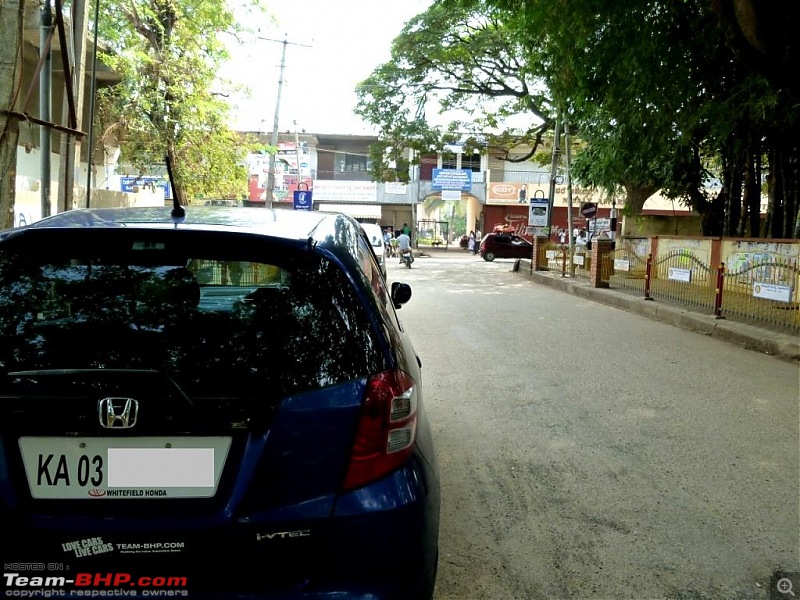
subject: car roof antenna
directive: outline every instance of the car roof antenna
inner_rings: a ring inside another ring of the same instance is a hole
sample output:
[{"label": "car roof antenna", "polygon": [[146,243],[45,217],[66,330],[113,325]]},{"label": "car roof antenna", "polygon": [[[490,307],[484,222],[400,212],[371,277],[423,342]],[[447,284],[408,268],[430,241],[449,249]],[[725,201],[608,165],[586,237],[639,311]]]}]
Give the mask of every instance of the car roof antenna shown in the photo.
[{"label": "car roof antenna", "polygon": [[165,156],[165,161],[173,197],[173,208],[171,212],[171,216],[176,227],[176,229],[179,223],[183,223],[185,221],[186,213],[185,209],[181,204],[177,193],[169,154],[165,155]]}]

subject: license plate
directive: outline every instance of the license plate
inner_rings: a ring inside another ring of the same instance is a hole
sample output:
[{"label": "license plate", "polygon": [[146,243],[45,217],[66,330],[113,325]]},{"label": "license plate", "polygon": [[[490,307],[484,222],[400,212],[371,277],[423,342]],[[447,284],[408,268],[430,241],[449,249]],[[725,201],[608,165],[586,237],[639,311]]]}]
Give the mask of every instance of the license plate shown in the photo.
[{"label": "license plate", "polygon": [[211,497],[215,494],[231,442],[231,437],[168,437],[117,438],[97,437],[78,438],[66,437],[21,437],[19,443],[31,495],[37,499],[138,499]]}]

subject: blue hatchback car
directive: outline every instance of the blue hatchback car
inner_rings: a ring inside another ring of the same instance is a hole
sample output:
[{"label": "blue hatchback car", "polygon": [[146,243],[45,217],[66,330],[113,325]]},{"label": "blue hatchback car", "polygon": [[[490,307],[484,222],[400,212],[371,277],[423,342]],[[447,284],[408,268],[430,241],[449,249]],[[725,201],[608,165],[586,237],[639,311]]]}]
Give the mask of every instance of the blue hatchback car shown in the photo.
[{"label": "blue hatchback car", "polygon": [[103,596],[225,598],[332,600],[431,600],[436,579],[440,496],[434,448],[423,404],[420,361],[395,311],[411,298],[411,288],[401,283],[387,284],[363,229],[350,217],[333,213],[218,207],[190,207],[183,218],[172,218],[168,208],[85,209],[66,212],[25,227],[0,232],[0,555],[6,594],[49,589],[49,597]]}]

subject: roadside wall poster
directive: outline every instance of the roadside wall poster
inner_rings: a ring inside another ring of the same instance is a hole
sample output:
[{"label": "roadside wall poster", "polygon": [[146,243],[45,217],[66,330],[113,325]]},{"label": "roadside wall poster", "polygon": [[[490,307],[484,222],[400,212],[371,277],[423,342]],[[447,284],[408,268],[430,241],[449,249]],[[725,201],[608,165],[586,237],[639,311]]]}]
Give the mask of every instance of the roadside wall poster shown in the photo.
[{"label": "roadside wall poster", "polygon": [[692,269],[678,268],[670,267],[668,270],[668,279],[682,282],[691,283],[692,275]]},{"label": "roadside wall poster", "polygon": [[629,259],[615,259],[613,265],[615,271],[623,271],[627,272],[630,271],[630,267],[631,263]]},{"label": "roadside wall poster", "polygon": [[775,284],[763,282],[755,282],[753,285],[753,296],[759,298],[788,303],[792,300],[792,286]]}]

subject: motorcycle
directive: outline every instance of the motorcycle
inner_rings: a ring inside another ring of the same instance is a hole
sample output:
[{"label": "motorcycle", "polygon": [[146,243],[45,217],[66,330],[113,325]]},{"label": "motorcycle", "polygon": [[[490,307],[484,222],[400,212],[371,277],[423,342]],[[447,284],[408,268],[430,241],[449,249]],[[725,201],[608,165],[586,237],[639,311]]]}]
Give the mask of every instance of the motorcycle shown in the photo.
[{"label": "motorcycle", "polygon": [[411,249],[402,249],[400,255],[401,261],[406,267],[410,269],[411,265],[414,260],[413,255]]}]

